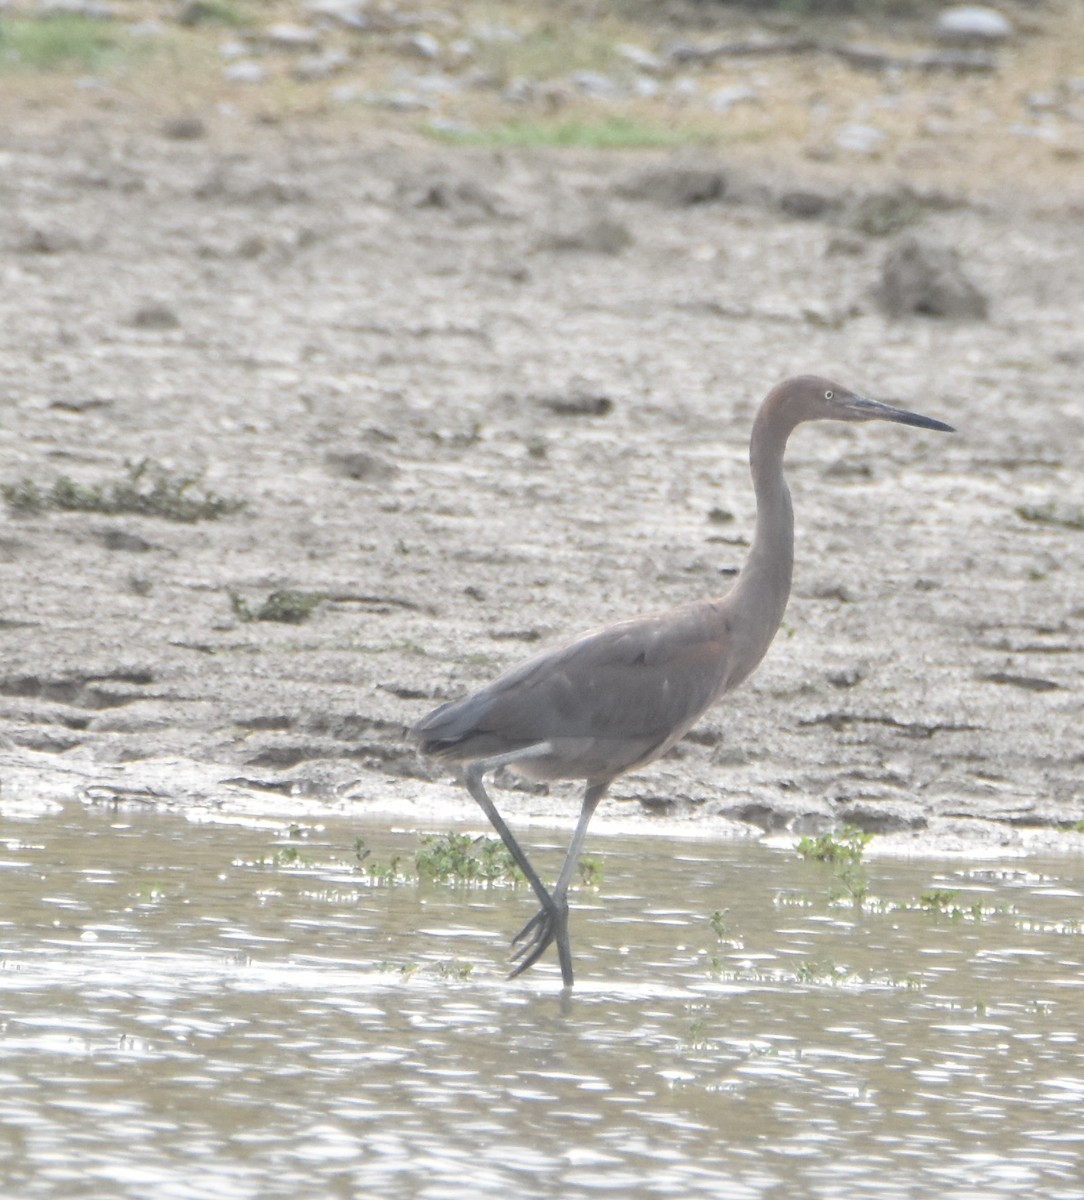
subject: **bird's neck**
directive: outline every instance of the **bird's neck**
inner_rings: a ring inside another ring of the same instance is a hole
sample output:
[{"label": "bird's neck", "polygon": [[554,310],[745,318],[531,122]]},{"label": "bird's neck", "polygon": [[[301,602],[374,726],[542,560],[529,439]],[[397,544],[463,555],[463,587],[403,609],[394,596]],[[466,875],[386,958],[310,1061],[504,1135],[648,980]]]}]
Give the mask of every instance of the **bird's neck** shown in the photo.
[{"label": "bird's neck", "polygon": [[783,476],[783,460],[787,439],[794,426],[782,423],[765,405],[755,420],[750,449],[750,464],[757,506],[754,535],[749,554],[727,599],[727,615],[731,623],[742,630],[741,644],[748,650],[742,657],[751,660],[737,665],[740,678],[750,673],[766,651],[780,626],[788,600],[792,581],[794,524],[790,494]]}]

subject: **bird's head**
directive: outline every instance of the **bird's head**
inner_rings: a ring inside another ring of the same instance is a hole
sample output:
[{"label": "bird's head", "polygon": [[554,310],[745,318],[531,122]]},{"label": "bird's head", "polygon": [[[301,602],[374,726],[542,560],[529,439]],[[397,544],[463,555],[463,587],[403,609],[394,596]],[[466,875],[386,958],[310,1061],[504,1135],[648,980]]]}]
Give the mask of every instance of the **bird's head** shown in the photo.
[{"label": "bird's head", "polygon": [[791,378],[778,385],[771,394],[772,407],[791,424],[815,420],[861,421],[882,420],[946,432],[955,432],[954,428],[945,423],[854,392],[826,378],[810,375]]}]

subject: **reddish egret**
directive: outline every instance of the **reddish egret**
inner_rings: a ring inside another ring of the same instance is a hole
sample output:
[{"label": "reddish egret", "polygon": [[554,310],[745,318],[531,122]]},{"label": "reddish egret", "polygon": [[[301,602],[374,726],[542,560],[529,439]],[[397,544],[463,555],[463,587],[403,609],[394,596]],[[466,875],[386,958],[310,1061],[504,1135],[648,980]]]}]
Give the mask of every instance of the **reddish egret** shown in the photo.
[{"label": "reddish egret", "polygon": [[[952,426],[860,395],[817,376],[801,376],[781,382],[764,399],[753,424],[749,458],[757,506],[753,541],[746,560],[732,587],[722,596],[695,601],[667,611],[617,622],[560,644],[515,667],[475,694],[440,706],[416,724],[410,733],[425,754],[465,767],[465,784],[504,842],[535,893],[541,907],[513,940],[514,977],[533,965],[555,940],[565,988],[574,983],[569,942],[567,892],[593,813],[615,777],[654,761],[676,743],[709,707],[751,675],[764,656],[781,623],[791,587],[793,556],[793,511],[782,467],[787,438],[799,423],[815,420],[862,421],[881,420],[952,433]],[[585,780],[581,813],[552,893],[546,888],[489,797],[483,776],[503,765],[532,780]]]}]

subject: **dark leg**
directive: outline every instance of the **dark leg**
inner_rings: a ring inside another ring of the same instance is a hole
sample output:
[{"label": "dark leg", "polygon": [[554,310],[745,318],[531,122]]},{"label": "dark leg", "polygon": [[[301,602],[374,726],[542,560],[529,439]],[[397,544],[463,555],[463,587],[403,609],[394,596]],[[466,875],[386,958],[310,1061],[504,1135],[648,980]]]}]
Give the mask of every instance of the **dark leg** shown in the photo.
[{"label": "dark leg", "polygon": [[505,845],[539,899],[543,911],[553,911],[552,898],[485,790],[482,776],[497,767],[524,758],[550,752],[548,742],[527,751],[485,759],[469,764],[465,773],[465,782],[469,792],[479,805]]},{"label": "dark leg", "polygon": [[578,863],[590,820],[608,786],[609,781],[599,784],[587,784],[580,815],[556,884],[549,899],[513,940],[513,944],[523,943],[512,957],[519,960],[510,977],[520,975],[536,962],[551,942],[556,940],[564,987],[569,988],[574,984],[568,930],[568,912],[567,891]]}]

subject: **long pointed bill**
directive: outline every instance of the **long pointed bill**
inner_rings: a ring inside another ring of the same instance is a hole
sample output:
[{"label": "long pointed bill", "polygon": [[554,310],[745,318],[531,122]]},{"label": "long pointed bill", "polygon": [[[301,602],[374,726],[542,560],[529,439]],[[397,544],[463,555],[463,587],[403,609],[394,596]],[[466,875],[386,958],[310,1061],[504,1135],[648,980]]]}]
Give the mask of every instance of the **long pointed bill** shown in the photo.
[{"label": "long pointed bill", "polygon": [[928,429],[946,432],[956,432],[955,428],[947,423],[893,406],[883,402],[857,395],[849,405],[854,418],[860,420],[883,420]]}]

